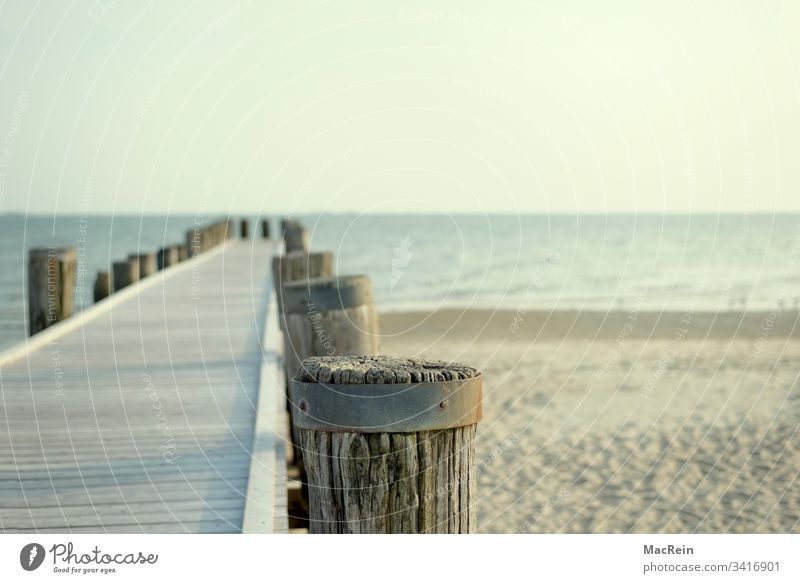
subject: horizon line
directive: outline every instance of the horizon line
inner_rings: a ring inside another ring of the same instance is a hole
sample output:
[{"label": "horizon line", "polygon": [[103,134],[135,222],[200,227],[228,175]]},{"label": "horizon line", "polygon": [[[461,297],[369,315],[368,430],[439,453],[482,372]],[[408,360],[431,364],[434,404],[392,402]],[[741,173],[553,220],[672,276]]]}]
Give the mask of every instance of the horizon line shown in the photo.
[{"label": "horizon line", "polygon": [[[800,216],[800,209],[796,210],[766,211],[727,210],[667,211],[562,211],[553,212],[537,211],[512,212],[508,211],[486,212],[457,212],[429,213],[409,211],[397,212],[318,211],[306,211],[294,213],[264,212],[243,210],[232,213],[228,211],[203,211],[204,217],[250,217],[279,218],[293,216],[355,216],[359,215],[374,216],[473,216],[477,217],[486,216],[627,216],[787,216]],[[50,217],[56,216],[79,217],[171,217],[198,216],[197,211],[169,211],[165,212],[151,211],[139,213],[133,211],[117,212],[91,212],[71,211],[56,213],[42,211],[30,212],[10,210],[0,212],[0,218],[9,216]]]}]

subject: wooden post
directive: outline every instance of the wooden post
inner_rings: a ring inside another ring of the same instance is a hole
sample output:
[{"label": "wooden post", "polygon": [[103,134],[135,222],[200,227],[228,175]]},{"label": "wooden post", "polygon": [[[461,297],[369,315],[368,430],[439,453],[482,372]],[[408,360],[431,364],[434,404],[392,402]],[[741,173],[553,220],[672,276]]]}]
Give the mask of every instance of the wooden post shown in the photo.
[{"label": "wooden post", "polygon": [[151,275],[156,271],[156,253],[146,253],[144,254],[135,254],[129,255],[129,260],[137,262],[139,270],[139,279],[142,279]]},{"label": "wooden post", "polygon": [[261,221],[262,231],[262,238],[267,239],[270,237],[270,227],[269,222],[266,218]]},{"label": "wooden post", "polygon": [[200,230],[200,252],[202,253],[210,249],[213,245],[212,238],[212,234],[208,226],[207,226]]},{"label": "wooden post", "polygon": [[177,246],[178,254],[178,261],[182,262],[186,260],[189,256],[187,247],[184,243],[183,245],[179,245]]},{"label": "wooden post", "polygon": [[198,255],[204,250],[204,233],[203,229],[197,228],[186,231],[186,237],[187,259]]},{"label": "wooden post", "polygon": [[[373,355],[379,352],[378,317],[373,303],[372,286],[369,277],[362,275],[293,281],[282,286],[282,299],[284,338],[284,360],[287,379],[291,379],[298,370],[302,361],[312,356],[355,355]],[[292,423],[292,436],[296,461],[301,462],[300,437],[297,427]],[[289,402],[290,421],[294,415],[294,407]]]},{"label": "wooden post", "polygon": [[133,284],[139,280],[139,269],[138,260],[134,261],[128,260],[127,261],[115,262],[112,264],[114,292],[118,291],[129,285]]},{"label": "wooden post", "polygon": [[[300,251],[273,257],[272,268],[279,318],[279,328],[284,329],[285,325],[282,304],[282,284],[293,282],[307,282],[311,279],[332,277],[334,272],[334,260],[333,253],[329,251],[310,253],[310,254]],[[298,435],[293,444],[294,459],[297,465],[301,466],[301,455]],[[288,367],[293,365],[287,365],[287,389],[288,382],[297,370]],[[291,411],[287,400],[287,408]]]},{"label": "wooden post", "polygon": [[179,246],[169,246],[159,249],[157,256],[157,266],[160,271],[179,262]]},{"label": "wooden post", "polygon": [[299,428],[309,489],[310,533],[473,533],[476,527],[475,507],[477,503],[475,438],[477,424],[481,417],[482,375],[472,367],[438,361],[383,356],[367,357],[338,357],[308,358],[292,382],[291,393],[295,411],[294,422]]},{"label": "wooden post", "polygon": [[284,244],[286,253],[298,251],[308,251],[310,244],[310,237],[308,231],[297,221],[285,219],[282,223]]},{"label": "wooden post", "polygon": [[300,251],[273,257],[272,265],[273,281],[275,287],[278,309],[278,314],[281,314],[279,325],[283,328],[282,303],[282,284],[298,281],[307,281],[308,279],[332,277],[334,273],[334,262],[333,253],[329,251],[310,253]]},{"label": "wooden post", "polygon": [[29,333],[32,335],[70,316],[73,310],[77,264],[77,255],[74,248],[34,248],[29,251],[28,272]]},{"label": "wooden post", "polygon": [[378,317],[373,301],[373,291],[370,279],[364,275],[349,275],[345,276],[301,280],[282,284],[282,290],[285,348],[284,356],[288,378],[292,377],[304,359],[313,356],[354,355],[373,355],[379,353],[379,340]]},{"label": "wooden post", "polygon": [[217,246],[221,242],[222,238],[222,231],[220,223],[213,223],[209,228],[211,236],[211,247]]},{"label": "wooden post", "polygon": [[165,259],[165,268],[176,264],[181,261],[180,254],[180,245],[172,245],[167,248],[167,255]]},{"label": "wooden post", "polygon": [[93,288],[94,301],[97,302],[109,296],[112,292],[111,274],[107,271],[99,271]]},{"label": "wooden post", "polygon": [[223,243],[226,237],[226,222],[222,221],[215,222],[211,228],[213,232],[213,246],[219,245]]},{"label": "wooden post", "polygon": [[249,221],[246,219],[242,219],[240,222],[240,227],[241,239],[245,239],[249,238]]},{"label": "wooden post", "polygon": [[157,255],[157,269],[162,271],[165,267],[167,248],[163,247],[158,250]]}]

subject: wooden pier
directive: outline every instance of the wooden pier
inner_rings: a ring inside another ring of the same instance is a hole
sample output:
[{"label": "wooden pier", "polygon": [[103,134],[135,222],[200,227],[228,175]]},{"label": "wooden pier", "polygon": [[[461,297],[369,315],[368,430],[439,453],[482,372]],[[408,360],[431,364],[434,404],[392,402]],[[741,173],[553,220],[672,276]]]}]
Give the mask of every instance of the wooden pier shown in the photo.
[{"label": "wooden pier", "polygon": [[150,276],[0,354],[0,533],[116,532],[133,533],[244,532],[285,532],[287,528],[283,377],[279,331],[270,268],[275,244],[267,239],[229,240],[214,249]]}]

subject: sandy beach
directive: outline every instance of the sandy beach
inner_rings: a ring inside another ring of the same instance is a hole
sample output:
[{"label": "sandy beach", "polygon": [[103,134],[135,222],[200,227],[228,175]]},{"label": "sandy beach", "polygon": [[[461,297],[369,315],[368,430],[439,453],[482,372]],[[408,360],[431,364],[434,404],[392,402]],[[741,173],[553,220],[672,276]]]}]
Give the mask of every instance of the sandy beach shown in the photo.
[{"label": "sandy beach", "polygon": [[800,532],[800,416],[798,312],[656,313],[502,312],[445,310],[433,313],[382,313],[382,349],[391,354],[417,355],[463,362],[482,369],[485,378],[484,417],[478,432],[479,482],[479,531],[491,533],[573,533]]}]

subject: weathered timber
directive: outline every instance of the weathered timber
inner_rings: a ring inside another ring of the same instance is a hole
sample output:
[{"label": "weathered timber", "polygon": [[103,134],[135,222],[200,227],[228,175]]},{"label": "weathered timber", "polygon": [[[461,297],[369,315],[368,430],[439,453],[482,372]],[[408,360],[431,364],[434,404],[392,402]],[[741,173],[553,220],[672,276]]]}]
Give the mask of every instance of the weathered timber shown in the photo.
[{"label": "weathered timber", "polygon": [[[373,301],[371,281],[365,275],[306,279],[302,279],[284,284],[281,288],[284,336],[284,360],[287,379],[291,379],[298,371],[302,361],[311,356],[356,355],[373,355],[379,352],[378,318]],[[300,436],[297,428],[292,421],[292,433],[296,461],[300,459]],[[294,407],[289,404],[290,420],[294,417]]]},{"label": "weathered timber", "polygon": [[186,231],[186,241],[187,257],[189,258],[194,257],[202,253],[205,249],[207,243],[205,242],[206,234],[203,228],[197,227]]},{"label": "weathered timber", "polygon": [[[282,315],[282,284],[300,281],[306,281],[310,279],[332,277],[334,272],[334,260],[333,253],[328,251],[309,253],[301,251],[295,251],[284,255],[274,257],[272,263],[272,271],[278,307],[278,313]],[[283,318],[281,315],[280,322],[281,328],[283,328]]]},{"label": "weathered timber", "polygon": [[[136,285],[19,344],[1,357],[3,410],[0,423],[0,532],[38,534],[101,533],[258,532],[285,531],[287,510],[281,391],[274,383],[279,352],[269,271],[274,248],[273,241],[232,242],[223,250],[198,257],[194,265],[167,270]],[[202,269],[202,293],[190,298],[196,279],[195,265]],[[225,342],[220,342],[220,330],[225,330]]]},{"label": "weathered timber", "polygon": [[127,261],[114,262],[112,266],[114,291],[118,291],[129,285],[133,284],[139,280],[139,269],[138,260],[134,261],[126,260]]},{"label": "weathered timber", "polygon": [[285,252],[288,253],[298,251],[308,251],[310,246],[310,237],[308,231],[298,221],[291,219],[284,219],[282,222],[282,235],[284,242]]},{"label": "weathered timber", "polygon": [[34,248],[29,251],[28,268],[28,291],[29,333],[32,335],[70,316],[73,310],[77,265],[77,255],[74,248],[53,248]]},{"label": "weathered timber", "polygon": [[94,301],[97,302],[109,296],[112,292],[111,274],[107,271],[98,271],[93,290]]},{"label": "weathered timber", "polygon": [[[299,428],[309,489],[310,533],[472,533],[476,529],[475,506],[477,502],[475,437],[481,406],[479,391],[470,393],[470,399],[462,403],[466,424],[453,427],[451,418],[446,428],[403,432],[339,431]],[[308,358],[304,361],[293,386],[299,381],[307,386],[307,394],[317,386],[319,391],[345,392],[344,386],[358,385],[367,396],[371,385],[385,389],[387,385],[399,385],[391,398],[402,400],[413,388],[437,390],[448,386],[456,396],[461,385],[483,382],[479,374],[473,367],[437,361],[383,356],[365,357],[338,357]],[[335,416],[342,412],[312,410],[308,417]],[[398,407],[387,412],[400,418],[409,416],[407,408]],[[439,406],[448,407],[445,399]]]},{"label": "weathered timber", "polygon": [[145,253],[141,254],[133,254],[129,255],[129,261],[135,261],[138,263],[139,273],[139,279],[142,279],[151,275],[156,272],[157,267],[156,254],[154,253]]},{"label": "weathered timber", "polygon": [[160,271],[179,262],[180,261],[179,254],[179,246],[167,246],[169,247],[164,247],[159,250],[157,256],[157,266]]},{"label": "weathered timber", "polygon": [[349,275],[345,276],[310,279],[284,283],[281,289],[283,314],[285,329],[285,358],[288,378],[292,378],[299,368],[302,361],[311,356],[358,355],[373,355],[379,353],[379,334],[378,317],[374,304],[371,280],[366,275]]}]

